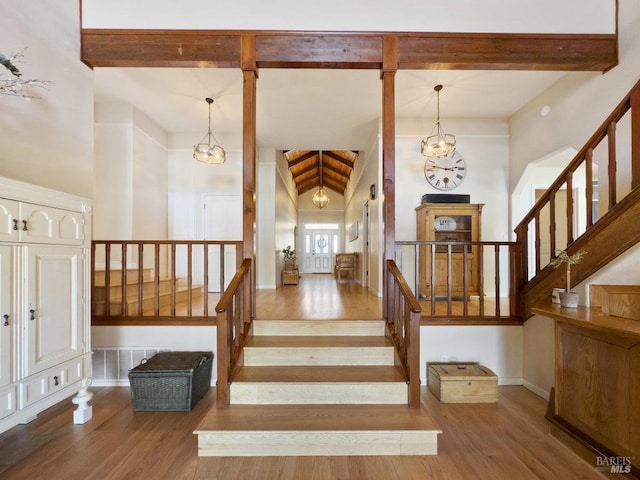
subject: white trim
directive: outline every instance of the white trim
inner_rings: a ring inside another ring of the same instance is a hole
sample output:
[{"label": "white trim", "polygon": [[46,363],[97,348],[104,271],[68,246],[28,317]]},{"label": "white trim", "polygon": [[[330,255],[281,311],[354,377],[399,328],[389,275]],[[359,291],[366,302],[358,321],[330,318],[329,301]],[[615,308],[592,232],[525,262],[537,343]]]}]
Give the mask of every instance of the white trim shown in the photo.
[{"label": "white trim", "polygon": [[550,392],[543,389],[526,380],[523,380],[522,384],[523,386],[537,395],[548,401],[550,397]]}]

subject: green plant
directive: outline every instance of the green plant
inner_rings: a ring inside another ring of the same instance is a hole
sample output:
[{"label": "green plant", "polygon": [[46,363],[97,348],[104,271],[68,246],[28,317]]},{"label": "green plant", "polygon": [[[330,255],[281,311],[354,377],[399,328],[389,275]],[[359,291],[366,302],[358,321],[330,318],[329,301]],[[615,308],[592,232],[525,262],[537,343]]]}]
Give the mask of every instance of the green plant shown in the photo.
[{"label": "green plant", "polygon": [[293,250],[291,246],[288,246],[282,250],[283,255],[285,260],[291,260],[295,259],[295,250]]},{"label": "green plant", "polygon": [[569,256],[564,250],[559,250],[557,256],[550,261],[550,265],[554,268],[557,268],[566,263],[566,292],[570,291],[571,270],[571,266],[579,263],[586,254],[588,252],[582,250],[575,253]]}]

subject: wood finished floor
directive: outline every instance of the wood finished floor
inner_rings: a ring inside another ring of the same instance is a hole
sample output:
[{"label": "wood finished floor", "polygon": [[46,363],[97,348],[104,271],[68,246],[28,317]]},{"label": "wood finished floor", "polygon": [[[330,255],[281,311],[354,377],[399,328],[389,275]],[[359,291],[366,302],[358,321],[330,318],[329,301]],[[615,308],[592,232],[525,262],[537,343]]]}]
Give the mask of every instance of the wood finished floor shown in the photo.
[{"label": "wood finished floor", "polygon": [[215,402],[214,388],[210,390],[192,412],[132,412],[129,388],[123,387],[94,388],[94,418],[85,425],[72,425],[72,402],[64,401],[45,411],[33,423],[18,426],[0,435],[0,478],[15,480],[119,479],[278,480],[469,480],[473,479],[512,480],[544,479],[585,480],[606,478],[576,456],[548,434],[549,427],[544,417],[546,402],[521,386],[502,386],[499,404],[440,404],[435,397],[423,388],[423,407],[443,431],[439,439],[438,456],[288,457],[197,457],[197,437],[192,433]]}]

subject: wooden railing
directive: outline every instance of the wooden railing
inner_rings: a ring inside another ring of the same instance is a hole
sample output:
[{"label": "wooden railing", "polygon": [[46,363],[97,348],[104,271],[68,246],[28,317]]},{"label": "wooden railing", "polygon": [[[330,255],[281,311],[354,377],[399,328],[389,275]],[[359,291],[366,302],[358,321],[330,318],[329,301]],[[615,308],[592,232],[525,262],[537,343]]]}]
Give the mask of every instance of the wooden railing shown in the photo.
[{"label": "wooden railing", "polygon": [[244,259],[239,269],[231,281],[215,308],[217,315],[217,350],[218,354],[217,373],[216,404],[218,408],[227,408],[230,403],[230,391],[229,386],[235,369],[241,365],[242,353],[242,348],[252,332],[252,308],[253,296],[251,290],[252,266],[251,259]]},{"label": "wooden railing", "polygon": [[216,302],[240,265],[242,257],[242,241],[146,241],[93,241],[91,274],[92,294],[92,325],[215,325],[215,315],[209,305],[210,300]]},{"label": "wooden railing", "polygon": [[519,324],[522,320],[519,314],[519,296],[517,267],[520,248],[517,242],[482,242],[398,241],[396,245],[396,261],[405,278],[413,279],[412,290],[419,300],[422,309],[421,325]]},{"label": "wooden railing", "polygon": [[[629,206],[619,204],[640,187],[640,82],[638,82],[598,129],[515,229],[517,241],[521,246],[522,250],[517,268],[518,282],[525,297],[521,303],[524,307],[522,314],[526,318],[530,313],[530,305],[536,301],[527,298],[535,286],[553,273],[549,263],[561,249],[571,254],[585,247],[588,235],[596,224],[610,223],[613,217],[621,215],[619,211]],[[576,284],[612,257],[604,250],[617,248],[615,244],[601,245],[595,244],[595,248],[604,252],[589,252],[588,257],[589,268],[572,268],[572,285]],[[584,203],[578,201],[573,192],[579,187],[584,189]],[[561,208],[556,205],[566,202],[566,208]],[[541,252],[544,244],[547,252]],[[548,290],[549,285],[545,284],[543,289]]]},{"label": "wooden railing", "polygon": [[398,268],[393,260],[387,260],[387,285],[390,290],[390,297],[394,300],[387,305],[386,320],[386,334],[394,345],[396,354],[396,361],[404,372],[408,385],[408,403],[411,408],[418,408],[420,404],[420,319],[421,307]]}]

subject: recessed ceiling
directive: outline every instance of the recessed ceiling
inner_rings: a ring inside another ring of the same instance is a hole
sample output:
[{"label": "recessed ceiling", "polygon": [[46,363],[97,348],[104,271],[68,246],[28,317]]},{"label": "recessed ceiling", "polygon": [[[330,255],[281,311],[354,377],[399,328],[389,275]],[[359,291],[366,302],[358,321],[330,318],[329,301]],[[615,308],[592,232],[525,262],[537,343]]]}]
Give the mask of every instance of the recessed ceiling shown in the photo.
[{"label": "recessed ceiling", "polygon": [[359,153],[349,150],[289,150],[284,153],[299,196],[317,187],[325,187],[343,195]]},{"label": "recessed ceiling", "polygon": [[[257,144],[278,149],[323,150],[362,150],[368,147],[371,133],[377,126],[381,113],[382,91],[379,72],[374,70],[261,69],[257,83]],[[207,130],[207,105],[204,99],[209,96],[215,100],[212,110],[212,131],[224,146],[226,138],[242,138],[242,74],[240,69],[144,68],[96,68],[94,72],[95,84],[95,98],[97,102],[126,102],[143,112],[168,133],[193,133],[197,137]],[[425,129],[430,128],[435,117],[435,95],[432,88],[437,84],[444,84],[440,99],[441,117],[445,123],[447,118],[491,118],[506,119],[564,75],[564,72],[516,71],[491,71],[401,70],[396,73],[396,118],[425,118]]]}]

